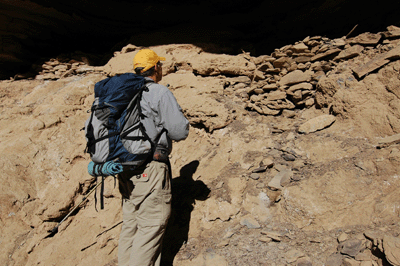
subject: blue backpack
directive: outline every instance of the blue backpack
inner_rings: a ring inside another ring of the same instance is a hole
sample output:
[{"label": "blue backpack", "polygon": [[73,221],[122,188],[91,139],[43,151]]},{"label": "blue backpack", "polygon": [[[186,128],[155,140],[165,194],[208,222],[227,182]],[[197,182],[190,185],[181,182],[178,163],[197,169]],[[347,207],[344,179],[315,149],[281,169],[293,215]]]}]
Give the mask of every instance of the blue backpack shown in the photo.
[{"label": "blue backpack", "polygon": [[154,151],[154,145],[146,133],[145,129],[141,122],[142,112],[140,105],[143,90],[148,90],[145,83],[150,82],[142,77],[131,73],[127,73],[105,79],[95,84],[95,99],[91,108],[91,114],[85,123],[85,134],[87,143],[85,151],[90,154],[92,161],[96,164],[103,164],[110,161],[116,162],[136,168],[145,162]]}]

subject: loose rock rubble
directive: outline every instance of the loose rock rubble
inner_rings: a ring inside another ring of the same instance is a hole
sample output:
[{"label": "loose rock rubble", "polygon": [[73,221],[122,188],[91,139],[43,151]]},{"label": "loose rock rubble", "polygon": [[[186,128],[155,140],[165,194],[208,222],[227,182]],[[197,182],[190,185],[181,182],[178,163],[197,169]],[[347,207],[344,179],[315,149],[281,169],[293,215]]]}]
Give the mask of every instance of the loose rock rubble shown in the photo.
[{"label": "loose rock rubble", "polygon": [[[389,26],[388,31],[379,33],[364,33],[352,38],[344,37],[332,40],[328,38],[319,36],[309,37],[292,45],[288,45],[276,50],[269,56],[252,57],[247,52],[240,56],[214,55],[201,53],[196,60],[187,59],[183,62],[179,62],[179,58],[175,58],[173,67],[177,69],[188,69],[199,75],[206,76],[224,75],[229,76],[246,76],[251,79],[241,81],[237,79],[225,82],[224,91],[229,94],[233,93],[242,99],[246,104],[246,108],[264,115],[279,115],[285,111],[305,108],[309,108],[314,105],[318,82],[325,77],[342,72],[341,68],[351,69],[359,80],[367,74],[400,57],[399,27]],[[42,69],[35,79],[55,80],[73,75],[94,72],[104,72],[111,75],[132,71],[131,67],[123,67],[116,71],[106,67],[92,67],[83,62],[72,60],[68,62],[61,62],[56,59],[52,59],[41,66]],[[129,44],[120,51],[113,54],[117,56],[134,52],[142,47]],[[167,73],[172,71],[168,68]],[[322,105],[317,102],[318,106]]]},{"label": "loose rock rubble", "polygon": [[382,261],[375,257],[374,254],[380,253],[385,254],[386,260],[391,265],[397,266],[400,265],[400,238],[388,235],[381,231],[367,231],[362,235],[355,236],[358,238],[347,239],[348,235],[344,233],[338,237],[337,253],[330,255],[327,261],[327,266],[339,266],[343,265],[358,266],[375,266],[382,265]]},{"label": "loose rock rubble", "polygon": [[98,67],[90,66],[90,63],[88,59],[82,56],[80,61],[73,59],[64,59],[66,58],[58,59],[51,59],[45,62],[40,66],[35,67],[40,72],[36,75],[35,79],[40,80],[56,80],[76,75],[80,75],[88,73],[95,73],[95,72],[99,73],[103,71],[103,67]]},{"label": "loose rock rubble", "polygon": [[[335,115],[342,113],[346,107],[341,105],[332,105],[332,98],[337,91],[344,87],[350,87],[363,81],[367,74],[378,70],[390,62],[396,61],[400,56],[400,40],[397,34],[398,28],[390,25],[387,32],[375,33],[364,33],[352,38],[345,37],[334,39],[319,36],[309,37],[292,45],[288,45],[276,50],[270,55],[254,57],[245,52],[236,56],[210,54],[192,45],[178,45],[179,49],[172,45],[164,49],[154,48],[156,52],[163,53],[167,60],[163,66],[163,72],[166,76],[165,80],[175,88],[186,88],[189,94],[195,99],[196,90],[206,91],[202,88],[180,84],[184,81],[202,83],[205,78],[215,77],[215,84],[208,90],[214,99],[208,99],[195,105],[182,103],[184,110],[195,110],[185,113],[193,124],[198,124],[205,127],[211,132],[216,129],[224,127],[235,119],[235,114],[229,113],[228,109],[221,106],[217,112],[208,107],[219,104],[215,94],[223,96],[233,96],[242,101],[246,110],[255,111],[261,115],[294,117],[297,110],[307,109],[314,106],[318,108],[331,108],[330,112]],[[132,60],[135,53],[140,47],[130,44],[123,48],[121,52],[116,52],[114,57],[104,66],[103,73],[109,76],[132,71]],[[387,84],[399,95],[393,84]],[[198,101],[194,99],[189,103]],[[336,95],[341,97],[341,92]]]},{"label": "loose rock rubble", "polygon": [[[242,96],[249,109],[265,115],[279,115],[284,109],[291,110],[301,108],[309,108],[315,104],[316,85],[322,78],[339,73],[345,59],[356,76],[360,78],[393,60],[400,57],[400,50],[398,36],[399,28],[390,25],[387,32],[374,34],[370,33],[364,33],[356,37],[347,39],[344,37],[332,40],[325,37],[316,36],[307,38],[292,45],[288,45],[276,50],[269,56],[264,56],[253,59],[257,67],[253,76],[253,82],[249,88],[237,90],[241,85],[226,89],[233,89]],[[359,61],[352,65],[355,59],[365,61],[363,65],[359,66]]]}]

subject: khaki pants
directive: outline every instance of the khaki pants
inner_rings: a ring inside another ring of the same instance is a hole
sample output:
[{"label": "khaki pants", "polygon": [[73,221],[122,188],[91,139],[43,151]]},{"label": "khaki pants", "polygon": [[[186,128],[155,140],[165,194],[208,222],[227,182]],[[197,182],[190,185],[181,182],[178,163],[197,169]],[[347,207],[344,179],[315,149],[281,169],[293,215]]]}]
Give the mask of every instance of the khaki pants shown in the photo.
[{"label": "khaki pants", "polygon": [[119,187],[123,200],[122,208],[123,212],[123,223],[120,235],[118,251],[118,266],[159,266],[161,259],[161,245],[167,222],[171,212],[171,190],[169,170],[167,165],[161,162],[153,161],[135,170],[125,172],[119,175]]}]

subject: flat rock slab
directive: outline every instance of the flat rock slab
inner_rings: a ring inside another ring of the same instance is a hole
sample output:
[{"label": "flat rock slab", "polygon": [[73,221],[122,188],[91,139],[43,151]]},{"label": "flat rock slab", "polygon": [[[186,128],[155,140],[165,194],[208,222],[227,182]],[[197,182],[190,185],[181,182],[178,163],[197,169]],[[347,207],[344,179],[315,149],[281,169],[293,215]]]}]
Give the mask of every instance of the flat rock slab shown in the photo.
[{"label": "flat rock slab", "polygon": [[390,62],[391,58],[392,59],[400,58],[400,45],[385,53],[379,55],[375,57],[371,60],[367,62],[367,63],[357,68],[353,69],[353,71],[356,75],[358,79],[369,73],[377,69]]},{"label": "flat rock slab", "polygon": [[269,109],[279,110],[284,109],[294,109],[295,107],[295,105],[287,99],[279,99],[281,100],[272,101],[268,101],[268,100],[260,102],[266,105]]},{"label": "flat rock slab", "polygon": [[296,249],[292,249],[288,251],[284,254],[287,263],[291,263],[295,262],[300,258],[305,256],[305,254],[303,252]]},{"label": "flat rock slab", "polygon": [[300,126],[298,130],[299,133],[308,134],[325,128],[328,127],[334,123],[336,119],[335,116],[331,115],[321,115],[310,120]]},{"label": "flat rock slab", "polygon": [[296,53],[304,52],[304,51],[308,50],[308,46],[307,46],[303,43],[298,43],[300,44],[293,45],[291,48],[292,51]]},{"label": "flat rock slab", "polygon": [[400,27],[399,27],[392,25],[390,26],[388,26],[387,29],[389,31],[400,31]]},{"label": "flat rock slab", "polygon": [[318,54],[312,57],[311,60],[312,62],[321,60],[327,57],[337,54],[342,51],[341,49],[337,48],[333,49],[331,49],[323,53]]},{"label": "flat rock slab", "polygon": [[313,88],[312,84],[305,82],[291,86],[289,89],[287,89],[286,93],[290,95],[293,95],[295,91],[302,90],[312,90]]},{"label": "flat rock slab", "polygon": [[271,68],[264,71],[267,75],[268,74],[280,73],[281,70],[278,68]]},{"label": "flat rock slab", "polygon": [[261,236],[259,239],[259,241],[266,243],[268,243],[272,241],[272,239],[266,236]]},{"label": "flat rock slab", "polygon": [[207,53],[201,53],[201,55],[197,55],[192,58],[193,59],[190,63],[193,69],[193,71],[201,75],[206,75],[204,76],[213,75],[217,75],[242,76],[252,76],[257,67],[251,62],[241,56],[234,56],[222,54],[218,55]]},{"label": "flat rock slab", "polygon": [[400,134],[396,134],[382,139],[378,141],[378,143],[377,147],[380,148],[388,146],[392,144],[400,143]]},{"label": "flat rock slab", "polygon": [[361,53],[364,49],[364,47],[360,45],[355,45],[340,52],[334,59],[335,60],[339,60],[352,58],[357,56],[361,54]]},{"label": "flat rock slab", "polygon": [[382,240],[384,236],[384,233],[380,231],[373,231],[369,230],[369,231],[364,232],[364,236],[368,239],[369,239],[373,242],[374,246],[378,246],[378,242],[379,244]]},{"label": "flat rock slab", "polygon": [[376,45],[380,40],[382,36],[380,35],[382,34],[376,33],[377,34],[366,32],[368,33],[363,33],[351,39],[350,42],[352,44],[372,45]]},{"label": "flat rock slab", "polygon": [[386,258],[391,264],[392,265],[396,266],[400,266],[400,238],[398,238],[390,236],[385,235],[383,239],[383,246]]},{"label": "flat rock slab", "polygon": [[296,157],[294,155],[290,154],[282,154],[282,158],[284,158],[284,160],[289,161],[295,161]]},{"label": "flat rock slab", "polygon": [[371,256],[368,254],[364,253],[360,253],[356,255],[355,258],[356,261],[369,261],[371,260]]},{"label": "flat rock slab", "polygon": [[252,173],[251,175],[250,173],[250,178],[252,178],[254,180],[258,180],[260,177],[261,176],[257,173]]},{"label": "flat rock slab", "polygon": [[382,33],[385,38],[399,38],[400,36],[400,30],[396,30],[394,31],[390,31],[384,32]]},{"label": "flat rock slab", "polygon": [[274,90],[278,88],[277,84],[273,83],[274,84],[268,84],[262,87],[262,89],[267,90]]},{"label": "flat rock slab", "polygon": [[338,239],[337,239],[339,243],[343,242],[347,240],[348,240],[348,236],[344,231],[343,233],[339,235]]},{"label": "flat rock slab", "polygon": [[281,240],[282,234],[278,233],[279,232],[269,231],[264,230],[260,232],[262,233],[260,234],[264,235],[269,238],[275,241],[280,242]]},{"label": "flat rock slab", "polygon": [[297,56],[299,57],[295,57],[294,60],[297,63],[306,63],[311,61],[312,56]]},{"label": "flat rock slab", "polygon": [[283,188],[280,184],[281,179],[276,176],[268,183],[268,187],[272,190],[282,190]]},{"label": "flat rock slab", "polygon": [[348,256],[354,257],[358,254],[359,254],[363,247],[362,242],[361,240],[355,239],[350,239],[352,240],[348,240],[340,244],[340,245],[338,249],[339,250],[341,254],[350,255]]},{"label": "flat rock slab", "polygon": [[296,70],[287,74],[280,79],[279,84],[282,86],[288,85],[292,85],[304,82],[309,82],[313,73],[312,71],[308,71],[304,72],[300,70]]},{"label": "flat rock slab", "polygon": [[261,166],[257,168],[253,170],[252,169],[252,173],[256,173],[265,172],[267,168],[267,166]]},{"label": "flat rock slab", "polygon": [[338,47],[342,47],[346,45],[347,44],[345,39],[343,38],[338,38],[333,40],[333,45],[337,46]]},{"label": "flat rock slab", "polygon": [[263,167],[267,167],[268,168],[272,167],[274,164],[275,163],[271,160],[273,159],[267,158],[263,160],[262,159],[262,163]]},{"label": "flat rock slab", "polygon": [[269,93],[266,100],[269,101],[273,101],[282,100],[286,98],[286,92],[282,91],[273,91]]},{"label": "flat rock slab", "polygon": [[285,170],[276,174],[273,178],[268,184],[268,187],[273,190],[282,190],[284,186],[287,186],[290,182],[293,175],[293,172],[290,170]]}]

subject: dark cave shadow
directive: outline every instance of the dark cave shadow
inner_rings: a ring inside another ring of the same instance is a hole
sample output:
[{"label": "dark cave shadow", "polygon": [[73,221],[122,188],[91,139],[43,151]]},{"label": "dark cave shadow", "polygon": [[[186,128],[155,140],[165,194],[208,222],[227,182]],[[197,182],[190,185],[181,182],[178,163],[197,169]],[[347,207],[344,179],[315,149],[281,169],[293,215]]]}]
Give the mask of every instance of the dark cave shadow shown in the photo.
[{"label": "dark cave shadow", "polygon": [[180,171],[180,176],[172,179],[171,183],[172,189],[171,215],[167,226],[163,241],[161,264],[163,266],[172,266],[174,258],[182,246],[188,239],[188,235],[191,215],[197,200],[203,201],[207,199],[211,191],[201,180],[193,180],[193,176],[199,165],[199,161],[195,160],[182,167]]}]

